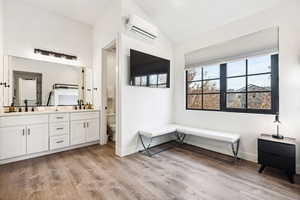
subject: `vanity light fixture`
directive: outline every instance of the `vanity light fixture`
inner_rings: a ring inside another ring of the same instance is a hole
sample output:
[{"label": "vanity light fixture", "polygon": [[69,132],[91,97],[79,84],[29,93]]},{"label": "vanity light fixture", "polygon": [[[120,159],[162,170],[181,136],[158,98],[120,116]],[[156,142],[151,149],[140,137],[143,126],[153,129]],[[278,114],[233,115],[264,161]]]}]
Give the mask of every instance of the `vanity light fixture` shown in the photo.
[{"label": "vanity light fixture", "polygon": [[50,51],[39,49],[34,49],[34,53],[37,54],[43,55],[46,56],[50,56],[58,58],[63,58],[69,60],[75,60],[75,61],[77,60],[77,56],[70,55],[61,53],[57,53],[57,52]]}]

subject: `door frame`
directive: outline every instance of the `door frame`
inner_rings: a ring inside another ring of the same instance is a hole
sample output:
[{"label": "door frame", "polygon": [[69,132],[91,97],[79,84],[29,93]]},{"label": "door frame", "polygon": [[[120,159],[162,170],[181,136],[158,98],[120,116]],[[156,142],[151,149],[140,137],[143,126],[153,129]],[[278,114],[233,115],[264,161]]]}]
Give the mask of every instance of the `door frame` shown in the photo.
[{"label": "door frame", "polygon": [[102,62],[101,73],[101,112],[101,128],[102,136],[101,140],[103,145],[107,143],[107,119],[106,115],[107,97],[107,86],[106,88],[107,81],[106,77],[107,67],[107,59],[106,55],[107,51],[113,47],[117,48],[116,49],[116,60],[115,71],[116,75],[115,82],[115,96],[116,116],[116,120],[115,140],[116,138],[115,145],[115,154],[119,156],[121,156],[121,142],[120,121],[121,116],[120,103],[120,78],[119,71],[120,73],[119,66],[120,66],[119,61],[119,51],[120,47],[119,38],[119,34],[117,37],[102,48],[101,53]]}]

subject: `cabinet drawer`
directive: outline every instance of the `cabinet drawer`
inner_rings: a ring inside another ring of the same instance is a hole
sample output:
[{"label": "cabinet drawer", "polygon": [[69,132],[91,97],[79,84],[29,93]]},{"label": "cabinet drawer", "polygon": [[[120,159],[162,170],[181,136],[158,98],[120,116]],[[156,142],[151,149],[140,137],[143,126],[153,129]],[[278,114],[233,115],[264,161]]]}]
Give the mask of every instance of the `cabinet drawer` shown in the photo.
[{"label": "cabinet drawer", "polygon": [[73,121],[77,120],[81,120],[94,119],[99,118],[99,114],[100,116],[99,112],[83,112],[79,113],[72,113],[71,116],[71,120]]},{"label": "cabinet drawer", "polygon": [[48,115],[27,115],[25,116],[14,116],[4,117],[0,117],[0,127],[18,126],[21,125],[35,124],[39,124],[48,123]]},{"label": "cabinet drawer", "polygon": [[50,137],[50,150],[52,150],[62,148],[69,146],[69,136],[67,135],[63,135],[61,136],[54,136]]},{"label": "cabinet drawer", "polygon": [[286,144],[275,142],[263,140],[258,140],[258,151],[260,152],[264,152],[269,153],[280,156],[289,157],[295,157],[295,145]]},{"label": "cabinet drawer", "polygon": [[63,123],[55,123],[50,124],[50,136],[62,135],[66,135],[69,134],[69,123],[67,122]]},{"label": "cabinet drawer", "polygon": [[285,157],[279,156],[275,154],[260,152],[258,156],[258,160],[259,164],[260,164],[276,168],[284,170],[287,170],[294,173],[295,171],[295,158]]},{"label": "cabinet drawer", "polygon": [[69,120],[69,114],[67,113],[63,113],[59,114],[50,114],[49,120],[50,118],[50,123],[64,122],[68,122]]}]

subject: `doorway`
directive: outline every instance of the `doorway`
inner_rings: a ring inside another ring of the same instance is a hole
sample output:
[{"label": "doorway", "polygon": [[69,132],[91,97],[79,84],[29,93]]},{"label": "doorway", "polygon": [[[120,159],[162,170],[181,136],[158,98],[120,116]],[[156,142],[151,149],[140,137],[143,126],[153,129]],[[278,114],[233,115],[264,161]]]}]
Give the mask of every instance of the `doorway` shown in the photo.
[{"label": "doorway", "polygon": [[118,54],[117,41],[115,40],[110,43],[104,48],[102,50],[102,92],[102,109],[101,130],[104,136],[104,143],[106,143],[113,146],[117,155],[119,155],[118,151],[119,147],[118,132],[118,118],[119,114],[118,109],[118,99],[119,95],[118,90]]}]

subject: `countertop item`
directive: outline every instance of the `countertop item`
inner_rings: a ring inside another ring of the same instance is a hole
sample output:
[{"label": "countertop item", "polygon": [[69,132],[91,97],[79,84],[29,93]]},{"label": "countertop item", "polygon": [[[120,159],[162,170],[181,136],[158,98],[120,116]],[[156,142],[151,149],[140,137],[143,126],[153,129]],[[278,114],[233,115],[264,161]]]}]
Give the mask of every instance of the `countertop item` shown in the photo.
[{"label": "countertop item", "polygon": [[42,111],[26,112],[20,112],[4,113],[0,113],[0,117],[16,116],[33,115],[49,114],[62,113],[72,113],[89,112],[94,112],[92,111],[96,112],[101,110],[97,109],[93,109],[79,110],[67,110],[61,109],[63,110],[56,110],[58,111],[54,110]]}]

